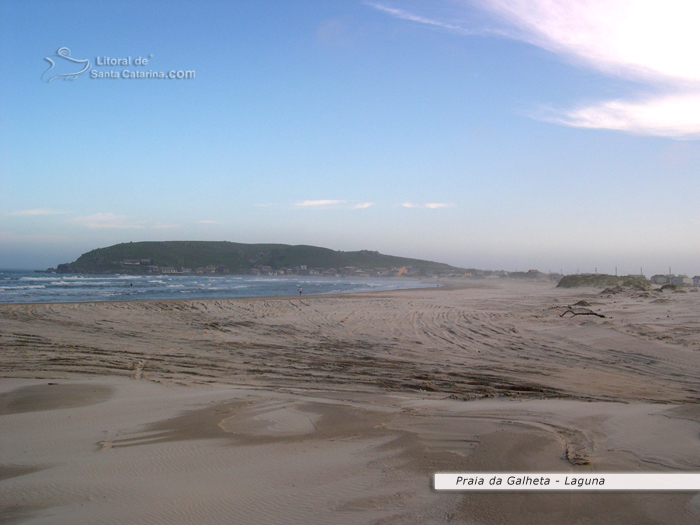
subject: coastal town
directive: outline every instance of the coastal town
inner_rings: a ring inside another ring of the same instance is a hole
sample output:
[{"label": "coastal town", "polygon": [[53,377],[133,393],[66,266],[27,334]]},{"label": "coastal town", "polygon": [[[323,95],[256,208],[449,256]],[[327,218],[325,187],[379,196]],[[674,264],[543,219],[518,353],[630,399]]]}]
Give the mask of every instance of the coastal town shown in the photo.
[{"label": "coastal town", "polygon": [[691,278],[684,274],[674,275],[669,273],[668,275],[658,274],[653,276],[649,279],[652,284],[663,285],[669,285],[685,287],[692,287],[696,288],[700,286],[700,276],[697,275]]},{"label": "coastal town", "polygon": [[[274,268],[267,265],[261,265],[241,270],[232,270],[226,265],[209,265],[195,268],[153,265],[151,259],[132,260],[128,259],[119,262],[126,271],[145,268],[145,273],[152,274],[187,275],[227,275],[231,274],[273,276],[280,275],[310,275],[336,277],[341,276],[366,277],[404,277],[430,276],[434,274],[422,272],[418,269],[409,266],[365,269],[351,266],[339,268],[323,268],[307,267],[307,265],[300,265],[293,267]],[[443,272],[446,274],[454,275],[454,272]]]},{"label": "coastal town", "polygon": [[[524,278],[529,279],[555,281],[563,276],[559,273],[545,273],[533,268],[525,272],[511,272],[500,270],[463,269],[451,267],[442,270],[421,268],[409,265],[398,266],[372,267],[345,266],[341,267],[318,267],[302,264],[294,266],[274,267],[270,265],[260,264],[255,258],[249,259],[250,266],[246,268],[234,268],[224,264],[211,264],[196,267],[165,265],[159,265],[153,258],[125,259],[111,262],[107,271],[90,271],[86,273],[106,273],[164,275],[206,275],[210,276],[221,275],[284,276],[313,276],[336,277],[375,278],[403,277],[408,278],[443,278],[476,279]],[[47,273],[69,273],[75,269],[68,265],[58,265],[58,267],[46,269]]]},{"label": "coastal town", "polygon": [[[348,276],[357,277],[428,277],[494,279],[505,278],[524,278],[543,280],[557,280],[564,276],[560,273],[545,273],[535,269],[531,269],[526,272],[510,272],[502,270],[494,271],[468,270],[433,272],[420,270],[410,266],[365,269],[351,266],[339,268],[315,268],[302,265],[291,268],[275,268],[271,266],[261,265],[243,270],[232,272],[227,265],[210,265],[194,268],[151,265],[151,259],[121,260],[120,265],[126,269],[144,265],[148,274],[193,275],[222,275],[234,273],[240,274],[269,276],[282,275],[310,275],[334,277]],[[690,278],[684,274],[656,274],[649,278],[641,274],[637,274],[628,276],[658,285],[670,285],[680,287],[692,287],[696,288],[700,286],[700,274]]]},{"label": "coastal town", "polygon": [[[409,266],[398,266],[367,268],[348,266],[336,268],[314,267],[307,265],[299,265],[292,267],[275,267],[268,265],[255,264],[253,260],[249,261],[254,265],[248,268],[231,269],[228,265],[216,264],[195,267],[159,265],[151,258],[143,259],[124,259],[114,263],[118,268],[105,273],[143,274],[156,275],[210,275],[297,276],[349,277],[362,278],[387,278],[391,277],[479,279],[499,279],[508,278],[550,281],[559,281],[565,274],[550,271],[545,273],[535,269],[520,272],[516,271],[512,272],[501,270],[454,269],[438,271],[432,271]],[[669,274],[656,274],[648,278],[643,273],[626,276],[653,285],[683,287],[697,289],[700,285],[700,275],[689,277],[685,274],[676,275],[669,272]],[[47,268],[46,273],[66,273],[60,264],[57,268]],[[604,275],[603,274],[579,274],[583,276]]]}]

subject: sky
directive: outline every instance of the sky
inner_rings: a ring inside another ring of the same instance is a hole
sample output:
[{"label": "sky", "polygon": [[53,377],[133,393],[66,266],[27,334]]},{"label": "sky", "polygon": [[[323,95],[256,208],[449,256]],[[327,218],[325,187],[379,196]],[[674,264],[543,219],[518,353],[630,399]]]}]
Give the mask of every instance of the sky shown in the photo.
[{"label": "sky", "polygon": [[127,241],[196,240],[315,245],[346,251],[368,249],[387,254],[433,260],[467,268],[614,273],[700,273],[700,59],[700,33],[694,29],[700,7],[695,1],[591,0],[394,0],[70,1],[0,0],[0,43],[4,52],[4,74],[0,76],[0,267],[41,269],[72,261],[86,251]]}]

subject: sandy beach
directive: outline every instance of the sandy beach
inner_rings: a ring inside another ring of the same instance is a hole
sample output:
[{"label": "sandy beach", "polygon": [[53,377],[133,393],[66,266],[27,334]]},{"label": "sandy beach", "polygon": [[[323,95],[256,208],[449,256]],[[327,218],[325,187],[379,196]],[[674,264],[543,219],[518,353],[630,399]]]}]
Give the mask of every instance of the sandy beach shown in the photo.
[{"label": "sandy beach", "polygon": [[[438,492],[432,489],[432,473],[448,471],[595,472],[695,472],[700,468],[700,293],[645,292],[601,293],[600,289],[559,289],[549,282],[479,281],[436,288],[349,295],[243,299],[23,305],[0,304],[0,523],[63,524],[319,523],[361,524],[700,523],[700,495],[691,492],[613,493]],[[602,316],[562,314],[580,301]]]}]

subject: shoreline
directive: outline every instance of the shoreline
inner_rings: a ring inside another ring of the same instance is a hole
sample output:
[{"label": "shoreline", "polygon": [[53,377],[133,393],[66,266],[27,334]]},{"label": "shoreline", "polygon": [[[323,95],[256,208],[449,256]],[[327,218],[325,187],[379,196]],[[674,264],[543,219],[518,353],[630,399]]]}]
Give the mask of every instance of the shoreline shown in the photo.
[{"label": "shoreline", "polygon": [[[3,302],[0,296],[0,307],[18,305],[39,305],[121,303],[155,302],[211,301],[234,300],[253,300],[260,299],[264,300],[321,297],[331,297],[336,298],[355,295],[403,292],[410,292],[420,290],[441,290],[448,291],[466,289],[493,289],[505,284],[531,284],[537,286],[551,286],[556,289],[556,285],[553,281],[539,280],[533,280],[529,281],[501,279],[497,280],[487,279],[445,279],[433,286],[422,286],[381,290],[371,290],[340,292],[309,293],[300,295],[277,295],[222,297],[186,297],[155,299],[117,299],[65,301],[41,302]],[[577,289],[590,291],[599,289],[596,287],[582,287]],[[378,280],[398,280],[405,282],[402,278],[383,278]],[[434,284],[423,279],[417,280],[425,284]]]},{"label": "shoreline", "polygon": [[[392,282],[412,285],[402,288],[388,288],[378,290],[318,291],[305,292],[304,296],[329,295],[342,295],[358,293],[370,293],[376,291],[388,291],[406,289],[419,289],[429,287],[424,279],[391,278],[371,278],[359,277],[354,279],[348,277],[306,276],[302,278],[298,276],[273,276],[269,277],[212,275],[204,276],[174,276],[178,277],[192,277],[209,279],[213,277],[224,279],[234,277],[240,282],[247,283],[271,283],[287,281],[313,285],[323,283],[352,281],[358,286],[364,285],[363,281],[367,281],[367,286],[378,283],[383,283],[385,287]],[[186,297],[174,296],[176,292],[170,291],[172,295],[160,298],[128,298],[128,294],[117,299],[106,298],[66,300],[65,295],[62,300],[49,301],[35,300],[17,300],[4,303],[0,294],[0,305],[15,304],[63,304],[86,303],[148,301],[170,301],[206,299],[220,300],[227,299],[246,299],[260,297],[266,298],[295,296],[298,294],[290,294],[280,295],[275,293],[260,295],[239,295],[216,297],[211,295],[211,291],[204,288],[189,290]],[[116,294],[127,290],[132,292],[140,288],[127,285],[114,287],[111,291]],[[69,274],[78,277],[86,279],[95,278],[93,274]],[[169,286],[162,289],[155,288],[148,293],[157,294],[173,286]],[[169,279],[171,276],[154,276],[138,275],[137,278],[148,277]],[[233,286],[227,293],[232,293],[240,287]],[[116,274],[121,278],[130,276],[121,274]],[[43,279],[30,277],[29,280]],[[42,284],[40,289],[46,289]],[[38,286],[29,286],[30,289]],[[128,278],[123,280],[128,283]],[[240,277],[249,278],[245,280]],[[151,283],[156,281],[146,281]]]}]

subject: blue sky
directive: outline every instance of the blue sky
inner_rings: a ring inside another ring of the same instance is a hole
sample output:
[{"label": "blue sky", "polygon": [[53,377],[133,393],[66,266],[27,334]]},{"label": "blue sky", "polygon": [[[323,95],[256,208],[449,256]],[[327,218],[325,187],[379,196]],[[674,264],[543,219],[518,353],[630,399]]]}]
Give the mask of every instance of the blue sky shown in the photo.
[{"label": "blue sky", "polygon": [[[5,1],[0,2],[0,41],[4,54],[4,73],[0,80],[0,267],[43,268],[76,259],[84,251],[121,242],[148,240],[215,240],[317,245],[342,250],[365,249],[486,269],[589,271],[650,274],[669,271],[700,275],[700,207],[697,203],[700,160],[700,39],[693,27],[698,8],[691,2],[511,0],[341,1]],[[91,78],[96,73],[195,71],[190,79]],[[55,55],[65,47],[73,60],[89,60],[90,69],[73,80],[63,80],[76,64]],[[103,57],[133,59],[130,66],[99,66]],[[146,66],[132,65],[137,56],[150,60]]]}]

